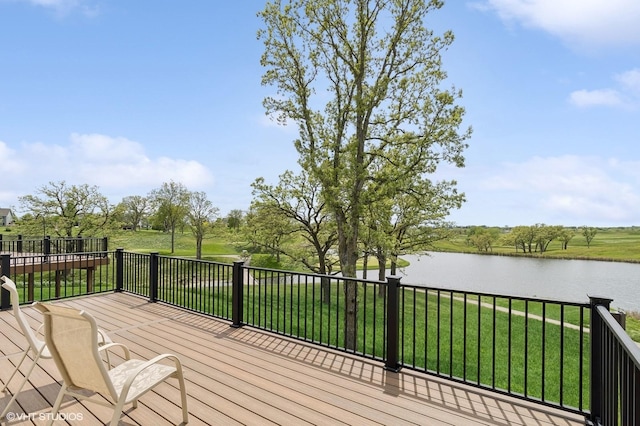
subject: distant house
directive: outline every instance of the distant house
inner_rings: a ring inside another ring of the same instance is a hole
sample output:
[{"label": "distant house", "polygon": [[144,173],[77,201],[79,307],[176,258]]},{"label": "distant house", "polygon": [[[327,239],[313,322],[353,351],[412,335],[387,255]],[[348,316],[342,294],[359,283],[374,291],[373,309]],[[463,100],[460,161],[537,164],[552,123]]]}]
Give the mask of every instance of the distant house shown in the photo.
[{"label": "distant house", "polygon": [[14,220],[13,219],[13,214],[10,208],[0,208],[0,226],[8,226],[12,224]]}]

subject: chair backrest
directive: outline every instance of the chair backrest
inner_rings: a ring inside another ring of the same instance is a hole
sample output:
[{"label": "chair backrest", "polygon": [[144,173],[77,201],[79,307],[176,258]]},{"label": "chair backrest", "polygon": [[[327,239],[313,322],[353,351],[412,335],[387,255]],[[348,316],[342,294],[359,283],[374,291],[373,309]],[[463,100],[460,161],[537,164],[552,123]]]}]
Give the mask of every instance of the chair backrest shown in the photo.
[{"label": "chair backrest", "polygon": [[20,304],[19,295],[15,283],[9,278],[3,275],[0,279],[2,282],[2,287],[9,291],[13,314],[21,330],[28,342],[32,351],[36,353],[44,346],[44,342],[43,342],[37,338],[33,330],[28,323],[20,308]]},{"label": "chair backrest", "polygon": [[33,306],[44,314],[45,341],[52,356],[65,382],[68,386],[86,389],[113,397],[114,402],[118,398],[98,350],[98,328],[94,318],[87,312],[51,304],[44,304],[36,302]]}]

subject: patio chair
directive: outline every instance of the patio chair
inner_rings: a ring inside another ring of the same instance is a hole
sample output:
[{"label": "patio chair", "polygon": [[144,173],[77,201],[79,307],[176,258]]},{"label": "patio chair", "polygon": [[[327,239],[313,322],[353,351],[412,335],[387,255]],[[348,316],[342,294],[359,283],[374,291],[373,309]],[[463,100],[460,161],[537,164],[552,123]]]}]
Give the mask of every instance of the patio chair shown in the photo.
[{"label": "patio chair", "polygon": [[28,380],[35,366],[40,358],[51,358],[51,355],[46,346],[45,342],[37,338],[20,309],[19,304],[19,296],[14,282],[5,276],[1,276],[0,281],[3,281],[2,287],[9,291],[14,316],[23,334],[27,340],[28,344],[9,378],[5,383],[1,390],[4,392],[26,358],[30,351],[33,355],[33,359],[31,364],[21,383],[0,415],[0,418],[3,418]]},{"label": "patio chair", "polygon": [[[87,312],[71,308],[37,302],[34,306],[44,314],[45,318],[44,334],[47,345],[63,379],[62,386],[53,407],[49,425],[57,415],[65,394],[80,399],[87,399],[99,404],[115,407],[110,425],[116,426],[121,416],[124,405],[131,403],[136,409],[138,399],[144,394],[169,378],[176,378],[179,383],[183,421],[185,425],[188,421],[188,416],[185,384],[180,360],[175,355],[169,354],[159,355],[148,361],[131,359],[128,348],[124,344],[112,343],[98,346],[98,330],[95,319]],[[101,357],[101,352],[117,349],[122,350],[125,361],[109,370],[106,369]],[[108,401],[81,394],[76,390],[86,390],[103,395]],[[173,365],[161,364],[162,360],[171,361]]]},{"label": "patio chair", "polygon": [[[22,380],[9,402],[0,414],[0,419],[4,417],[22,389],[27,382],[37,363],[40,358],[47,359],[51,359],[52,357],[46,345],[45,341],[37,338],[37,335],[30,326],[20,308],[19,303],[19,295],[15,283],[5,275],[0,278],[2,288],[9,291],[13,314],[28,344],[23,352],[21,357],[8,379],[0,390],[2,392],[6,391],[9,384],[14,377],[31,351],[33,358],[32,362]],[[100,329],[100,344],[110,343],[111,339]],[[110,365],[110,360],[108,357],[106,362]],[[42,328],[42,324],[38,330]]]}]

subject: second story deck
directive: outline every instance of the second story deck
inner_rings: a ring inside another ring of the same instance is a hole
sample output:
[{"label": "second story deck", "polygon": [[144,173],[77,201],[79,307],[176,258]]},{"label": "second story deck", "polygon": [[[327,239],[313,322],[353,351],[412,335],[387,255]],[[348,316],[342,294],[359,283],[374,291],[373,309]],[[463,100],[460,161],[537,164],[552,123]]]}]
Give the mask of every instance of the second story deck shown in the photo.
[{"label": "second story deck", "polygon": [[[395,372],[385,370],[383,363],[316,346],[248,327],[232,328],[230,322],[184,310],[161,303],[149,303],[147,299],[124,293],[109,293],[100,295],[86,296],[54,302],[90,311],[114,341],[127,344],[135,357],[150,358],[156,354],[168,352],[177,354],[183,362],[187,384],[190,425],[335,424],[364,425],[373,424],[406,425],[582,425],[584,417],[405,369]],[[45,424],[39,416],[48,413],[60,387],[60,377],[52,360],[41,360],[34,374],[10,411],[13,417],[9,425]],[[178,391],[168,383],[141,397],[138,408],[126,407],[121,425],[171,425],[180,422],[180,409],[174,404]],[[5,381],[25,342],[9,310],[0,313],[0,380]],[[87,426],[104,424],[110,417],[110,410],[95,404],[68,400],[63,403],[62,413],[68,414],[66,424]],[[41,319],[40,314],[31,307],[23,307],[34,329]],[[0,406],[4,407],[11,395],[3,394]]]},{"label": "second story deck", "polygon": [[[193,387],[194,417],[205,424],[243,423],[382,424],[583,424],[587,421],[595,425],[638,424],[640,412],[640,350],[609,311],[611,299],[592,296],[588,303],[547,300],[400,283],[400,276],[381,281],[256,268],[237,261],[232,264],[129,252],[119,249],[114,252],[99,251],[81,254],[88,259],[104,259],[103,264],[87,267],[74,261],[78,254],[59,254],[55,263],[45,257],[38,270],[26,270],[19,267],[29,256],[0,255],[0,271],[15,281],[22,304],[35,300],[84,306],[116,340],[132,345],[138,357],[149,358],[158,353],[173,352],[183,358]],[[50,407],[59,380],[51,363],[41,369],[43,383],[33,383],[31,399],[23,400],[14,421],[34,421]],[[10,366],[19,352],[19,337],[10,329],[11,320],[4,320],[7,338],[0,341],[1,361]],[[163,418],[163,408],[170,408],[174,397],[160,393],[151,412]],[[83,425],[94,419],[99,425],[106,414],[89,407]],[[9,311],[8,290],[0,291],[0,310]],[[137,419],[139,410],[128,411],[132,424],[157,424]],[[0,364],[0,381],[5,373]]]}]

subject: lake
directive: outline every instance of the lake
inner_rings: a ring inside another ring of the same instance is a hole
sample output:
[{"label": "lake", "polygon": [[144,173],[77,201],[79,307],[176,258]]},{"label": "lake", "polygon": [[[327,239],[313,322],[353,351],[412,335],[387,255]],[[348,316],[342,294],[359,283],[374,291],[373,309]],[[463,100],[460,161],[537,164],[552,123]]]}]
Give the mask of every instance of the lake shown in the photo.
[{"label": "lake", "polygon": [[623,310],[640,312],[640,264],[617,262],[547,259],[455,253],[430,252],[428,256],[408,255],[401,257],[412,263],[408,267],[399,269],[397,274],[403,277],[401,283],[421,285],[450,289],[492,293],[507,295],[577,302],[589,302],[589,295],[606,297],[613,299],[612,306]]}]

